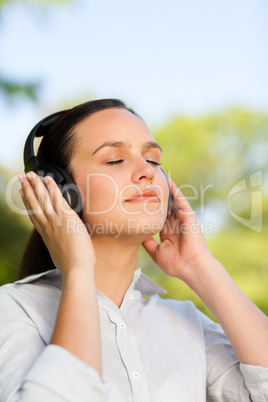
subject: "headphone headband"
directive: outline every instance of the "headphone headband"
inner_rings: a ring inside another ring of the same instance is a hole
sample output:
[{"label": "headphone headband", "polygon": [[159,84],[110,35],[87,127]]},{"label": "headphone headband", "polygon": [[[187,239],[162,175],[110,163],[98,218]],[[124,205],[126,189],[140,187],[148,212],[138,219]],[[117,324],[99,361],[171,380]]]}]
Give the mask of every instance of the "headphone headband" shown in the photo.
[{"label": "headphone headband", "polygon": [[60,167],[52,163],[40,164],[37,157],[34,153],[34,138],[44,136],[48,127],[52,124],[63,114],[68,110],[63,110],[50,115],[41,120],[31,131],[26,140],[24,151],[24,159],[25,173],[26,173],[32,170],[40,176],[43,177],[47,175],[53,177],[64,197],[68,203],[77,213],[81,218],[82,210],[82,199],[78,188],[69,173]]},{"label": "headphone headband", "polygon": [[26,140],[25,146],[24,149],[24,161],[25,171],[26,173],[37,168],[40,164],[37,158],[34,153],[34,138],[36,137],[40,137],[44,135],[44,129],[45,129],[50,125],[56,121],[59,117],[67,111],[68,110],[64,110],[52,114],[42,119],[31,131]]}]

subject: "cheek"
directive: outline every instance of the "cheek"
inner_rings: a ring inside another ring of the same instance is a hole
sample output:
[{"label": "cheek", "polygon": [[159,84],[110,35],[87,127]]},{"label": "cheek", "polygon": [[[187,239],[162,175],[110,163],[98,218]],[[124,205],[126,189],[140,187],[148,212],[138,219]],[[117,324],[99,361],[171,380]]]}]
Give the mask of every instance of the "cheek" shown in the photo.
[{"label": "cheek", "polygon": [[96,212],[100,213],[104,213],[114,208],[118,200],[118,186],[115,180],[111,177],[103,175],[97,174],[91,174],[87,175],[86,183],[83,189],[84,195],[84,204],[83,213],[90,214]]},{"label": "cheek", "polygon": [[163,213],[167,213],[168,204],[169,196],[169,187],[167,179],[163,176],[164,177],[161,177],[158,183],[159,183],[157,186],[160,196],[162,203],[162,211]]},{"label": "cheek", "polygon": [[166,211],[167,211],[169,199],[170,197],[170,191],[168,182],[166,178],[164,178],[163,189],[163,196],[165,201],[166,207]]}]

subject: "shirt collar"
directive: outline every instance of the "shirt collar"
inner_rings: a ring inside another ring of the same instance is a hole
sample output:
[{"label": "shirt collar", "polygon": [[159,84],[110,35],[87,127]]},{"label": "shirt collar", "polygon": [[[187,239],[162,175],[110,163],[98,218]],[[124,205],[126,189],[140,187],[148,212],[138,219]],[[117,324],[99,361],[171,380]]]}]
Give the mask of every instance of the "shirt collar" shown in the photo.
[{"label": "shirt collar", "polygon": [[[142,296],[147,296],[157,294],[165,294],[168,292],[158,285],[147,276],[141,271],[141,266],[135,270],[132,283],[132,288],[141,292]],[[16,281],[15,284],[21,284],[30,283],[42,278],[47,279],[52,279],[53,285],[57,283],[61,280],[61,274],[58,269],[54,269],[48,271],[28,276],[22,279]]]},{"label": "shirt collar", "polygon": [[158,285],[147,276],[143,273],[142,274],[141,268],[139,268],[135,270],[133,278],[133,283],[134,289],[138,290],[141,292],[142,296],[147,296],[157,294],[165,294],[168,292],[167,291]]},{"label": "shirt collar", "polygon": [[22,284],[34,282],[40,278],[44,278],[53,277],[58,280],[59,279],[61,278],[61,274],[59,270],[57,269],[52,269],[54,270],[50,270],[40,273],[31,275],[19,280],[18,280],[13,283],[18,284]]}]

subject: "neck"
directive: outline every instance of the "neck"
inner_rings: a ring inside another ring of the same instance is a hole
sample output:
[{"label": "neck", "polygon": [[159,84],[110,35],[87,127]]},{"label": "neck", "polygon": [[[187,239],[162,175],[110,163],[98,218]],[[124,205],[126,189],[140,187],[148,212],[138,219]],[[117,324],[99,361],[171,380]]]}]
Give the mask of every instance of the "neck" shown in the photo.
[{"label": "neck", "polygon": [[96,282],[96,288],[105,295],[119,307],[120,307],[125,294],[132,281],[135,269],[140,243],[130,244],[126,240],[117,238],[118,239],[108,236],[93,236],[91,239],[95,250],[96,256],[95,278]]}]

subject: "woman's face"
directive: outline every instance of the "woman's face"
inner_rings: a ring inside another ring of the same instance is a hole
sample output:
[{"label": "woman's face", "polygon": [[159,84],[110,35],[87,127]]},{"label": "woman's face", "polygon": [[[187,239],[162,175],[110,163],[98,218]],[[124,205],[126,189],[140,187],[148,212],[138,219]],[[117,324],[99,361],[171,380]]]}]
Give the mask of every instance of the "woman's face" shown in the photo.
[{"label": "woman's face", "polygon": [[83,210],[83,221],[87,226],[92,236],[109,235],[116,237],[129,235],[138,236],[141,241],[162,229],[166,217],[168,198],[168,186],[167,181],[159,165],[161,156],[161,150],[143,121],[138,117],[126,110],[113,108],[100,111],[95,113],[76,126],[75,133],[79,141],[71,162],[71,167],[74,174],[74,179],[80,190],[84,199]]}]

